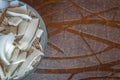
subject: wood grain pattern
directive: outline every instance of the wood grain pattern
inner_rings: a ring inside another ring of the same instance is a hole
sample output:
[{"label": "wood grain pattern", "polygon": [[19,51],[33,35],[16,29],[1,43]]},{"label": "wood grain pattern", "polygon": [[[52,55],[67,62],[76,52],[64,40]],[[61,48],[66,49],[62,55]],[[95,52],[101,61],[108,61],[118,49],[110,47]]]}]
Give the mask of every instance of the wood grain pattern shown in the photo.
[{"label": "wood grain pattern", "polygon": [[45,54],[45,58],[42,61],[35,73],[25,79],[26,80],[120,80],[120,27],[120,1],[118,0],[22,0],[22,1],[27,3],[37,10],[39,12],[43,19],[46,25],[48,32],[49,37],[47,49]]}]

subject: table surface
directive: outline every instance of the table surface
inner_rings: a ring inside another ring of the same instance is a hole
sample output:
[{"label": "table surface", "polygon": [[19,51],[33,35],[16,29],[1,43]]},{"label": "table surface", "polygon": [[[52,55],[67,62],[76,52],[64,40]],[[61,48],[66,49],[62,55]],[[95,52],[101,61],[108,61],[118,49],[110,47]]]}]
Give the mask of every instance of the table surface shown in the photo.
[{"label": "table surface", "polygon": [[37,69],[36,72],[32,74],[24,80],[120,80],[120,0],[20,0],[30,5],[38,11],[42,17],[46,25],[49,37],[48,44],[45,55],[45,57],[40,64]]}]

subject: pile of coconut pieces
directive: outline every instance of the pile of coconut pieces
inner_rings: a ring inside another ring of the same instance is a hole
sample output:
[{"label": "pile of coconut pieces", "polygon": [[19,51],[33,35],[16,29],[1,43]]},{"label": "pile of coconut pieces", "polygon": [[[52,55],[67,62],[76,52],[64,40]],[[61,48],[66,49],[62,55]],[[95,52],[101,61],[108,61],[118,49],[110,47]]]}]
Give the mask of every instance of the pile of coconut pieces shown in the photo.
[{"label": "pile of coconut pieces", "polygon": [[[42,46],[38,43],[40,42],[40,38],[43,32],[44,31],[39,28],[40,26],[40,21],[38,17],[36,17],[32,11],[25,6],[27,5],[19,6],[19,2],[18,5],[11,5],[6,9],[2,10],[0,13],[0,80],[11,80],[18,79],[22,77],[26,74],[31,70],[34,69],[35,65],[40,61],[41,57],[42,56],[44,55],[42,51]],[[14,1],[10,3],[10,4],[14,3]]]}]

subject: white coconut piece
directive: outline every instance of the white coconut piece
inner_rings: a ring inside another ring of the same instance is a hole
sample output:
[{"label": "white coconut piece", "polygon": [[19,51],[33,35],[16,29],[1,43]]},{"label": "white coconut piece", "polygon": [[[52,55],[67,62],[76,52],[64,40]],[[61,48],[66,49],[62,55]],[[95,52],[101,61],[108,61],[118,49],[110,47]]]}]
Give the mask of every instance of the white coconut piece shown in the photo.
[{"label": "white coconut piece", "polygon": [[10,8],[6,9],[9,11],[22,14],[26,14],[27,16],[28,12],[26,5],[22,5],[24,6]]},{"label": "white coconut piece", "polygon": [[[32,44],[36,38],[40,38],[42,36],[43,32],[43,30],[42,29],[38,29],[36,33],[36,37],[35,38],[31,43],[32,46]],[[40,43],[39,46],[41,50],[42,52],[43,50],[42,45]]]},{"label": "white coconut piece", "polygon": [[12,33],[11,32],[8,36],[8,39],[5,44],[5,53],[7,54],[5,54],[8,60],[11,58],[12,53],[15,48],[15,45],[14,47],[13,43],[15,39],[15,35]]},{"label": "white coconut piece", "polygon": [[32,49],[35,51],[32,53],[36,53],[34,52],[41,54],[39,55],[44,56],[44,53],[38,50],[34,47],[32,45]]},{"label": "white coconut piece", "polygon": [[6,74],[6,78],[11,79],[12,77],[13,72],[15,71],[19,64],[12,64],[8,66],[8,72]]},{"label": "white coconut piece", "polygon": [[22,22],[22,18],[18,17],[12,17],[8,20],[8,24],[13,26],[17,26]]},{"label": "white coconut piece", "polygon": [[10,34],[9,41],[7,39],[5,47],[5,51],[6,53],[9,49],[15,38],[14,34],[10,33],[9,36]]},{"label": "white coconut piece", "polygon": [[[9,49],[9,45],[8,46],[6,46],[6,42],[9,42],[9,37],[13,37],[13,35],[11,33],[7,35],[3,35],[2,38],[0,39],[0,45],[1,47],[0,47],[0,58],[4,62],[5,65],[10,65],[10,63],[7,58],[7,60],[6,53],[4,52]],[[9,43],[7,43],[8,45]],[[10,42],[11,42],[11,41]],[[7,49],[6,49],[7,48]]]},{"label": "white coconut piece", "polygon": [[[30,48],[37,37],[40,38],[43,32],[43,30],[42,29],[38,29],[36,33],[36,34],[32,40],[29,44],[28,49]],[[40,47],[42,51],[42,47],[40,45]]]},{"label": "white coconut piece", "polygon": [[[21,77],[25,75],[25,74],[20,75],[18,76],[14,74],[13,79],[19,79]],[[28,71],[29,71],[34,69],[35,68],[31,66],[27,69],[25,70]]]},{"label": "white coconut piece", "polygon": [[25,14],[17,13],[11,11],[7,11],[7,14],[11,16],[18,17],[20,17],[27,20],[31,20],[32,18],[29,16]]},{"label": "white coconut piece", "polygon": [[28,49],[26,48],[30,45],[29,44],[32,40],[33,38],[34,40],[34,36],[36,33],[37,28],[39,23],[39,19],[32,19],[30,22],[28,27],[22,39],[20,40],[18,45],[16,45],[20,48],[19,49],[23,50]]},{"label": "white coconut piece", "polygon": [[43,51],[43,48],[41,44],[39,44],[41,51]]},{"label": "white coconut piece", "polygon": [[18,28],[18,35],[24,35],[29,24],[27,21],[23,20],[20,24]]},{"label": "white coconut piece", "polygon": [[13,50],[14,52],[15,46],[12,44],[8,50],[6,54],[8,60],[11,58],[12,54]]},{"label": "white coconut piece", "polygon": [[33,43],[36,38],[36,36],[34,36],[34,37],[30,43],[29,44],[27,48],[28,49],[30,49]]},{"label": "white coconut piece", "polygon": [[43,32],[43,30],[42,29],[38,29],[36,33],[36,37],[40,38]]},{"label": "white coconut piece", "polygon": [[14,7],[19,6],[19,1],[15,0],[16,1],[11,1],[10,3],[10,7]]},{"label": "white coconut piece", "polygon": [[17,60],[20,50],[18,48],[14,48],[16,49],[14,50],[12,56],[10,60],[10,62],[13,62]]},{"label": "white coconut piece", "polygon": [[35,59],[39,56],[44,54],[40,51],[34,48],[32,49],[34,49],[33,53],[32,53],[28,56],[26,60],[21,66],[15,73],[15,76],[16,74],[18,78],[23,76],[27,70],[29,70],[33,62],[34,60],[35,62]]},{"label": "white coconut piece", "polygon": [[34,67],[32,67],[32,65],[25,71],[29,71],[34,69]]},{"label": "white coconut piece", "polygon": [[23,6],[11,8],[8,8],[7,13],[8,11],[8,14],[13,16],[14,13],[14,16],[19,16],[25,19],[31,20],[32,19],[29,15],[30,11],[27,9],[26,5],[23,5]]},{"label": "white coconut piece", "polygon": [[20,53],[20,55],[18,57],[12,64],[18,64],[25,61],[26,60],[27,52],[24,52]]},{"label": "white coconut piece", "polygon": [[[6,76],[8,77],[6,78],[10,78],[8,79],[13,78],[12,74],[14,73],[12,72],[15,72],[17,68],[20,63],[25,61],[27,54],[28,53],[24,52],[22,54],[21,52],[19,56],[15,56],[16,58],[18,59],[14,60],[14,62],[10,65],[8,67],[8,72]],[[16,54],[18,54],[17,52]],[[13,56],[13,57],[14,57],[14,56]]]}]

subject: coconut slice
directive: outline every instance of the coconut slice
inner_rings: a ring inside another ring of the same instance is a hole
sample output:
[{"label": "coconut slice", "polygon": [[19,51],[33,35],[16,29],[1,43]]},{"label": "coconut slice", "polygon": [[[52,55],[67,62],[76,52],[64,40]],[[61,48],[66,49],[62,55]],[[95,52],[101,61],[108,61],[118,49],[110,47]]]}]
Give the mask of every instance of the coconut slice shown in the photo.
[{"label": "coconut slice", "polygon": [[35,68],[31,66],[25,71],[30,71],[31,70]]},{"label": "coconut slice", "polygon": [[18,35],[24,35],[29,24],[27,21],[23,20],[20,24],[18,28]]},{"label": "coconut slice", "polygon": [[[6,53],[4,52],[9,49],[9,46],[6,46],[6,42],[9,42],[9,37],[13,37],[13,35],[11,33],[7,35],[3,35],[2,38],[0,39],[0,45],[2,46],[0,47],[0,58],[4,62],[5,65],[9,65],[11,63],[8,60],[6,56]],[[10,42],[11,42],[11,41]],[[9,44],[9,43],[8,43]],[[7,48],[7,49],[6,49]]]},{"label": "coconut slice", "polygon": [[7,11],[7,14],[11,16],[18,17],[22,17],[24,19],[29,20],[33,19],[31,17],[25,14],[18,13],[10,11]]},{"label": "coconut slice", "polygon": [[15,47],[12,43],[12,46],[11,44],[7,52],[6,53],[7,59],[9,60],[11,58],[13,50],[15,49]]},{"label": "coconut slice", "polygon": [[8,60],[11,58],[12,53],[15,48],[15,45],[14,47],[13,43],[15,39],[15,38],[14,34],[10,33],[8,37],[9,37],[7,41],[6,40],[5,49],[6,56]]},{"label": "coconut slice", "polygon": [[[13,78],[14,80],[15,78],[15,80],[20,78],[21,77],[25,75],[24,74],[17,76],[18,75],[14,75]],[[31,66],[30,67],[25,70],[27,71],[29,71],[35,68]]]},{"label": "coconut slice", "polygon": [[19,6],[19,1],[15,0],[16,1],[11,1],[10,3],[10,7],[14,7]]},{"label": "coconut slice", "polygon": [[[28,49],[32,46],[33,42],[37,39],[35,38],[40,38],[43,32],[43,30],[39,29],[38,29],[36,33],[36,34],[32,40],[29,44]],[[41,50],[42,50],[42,48],[39,44],[39,41],[37,41],[37,46],[38,44]]]},{"label": "coconut slice", "polygon": [[18,57],[12,64],[18,64],[25,61],[26,59],[27,53],[25,52],[24,52],[20,53],[20,55]]},{"label": "coconut slice", "polygon": [[13,26],[17,26],[22,22],[22,18],[18,17],[12,17],[8,20],[8,24]]},{"label": "coconut slice", "polygon": [[8,80],[12,78],[12,75],[13,73],[19,65],[20,64],[12,64],[8,66],[8,71],[6,75],[6,78],[8,78]]},{"label": "coconut slice", "polygon": [[28,56],[26,60],[21,66],[15,73],[15,76],[16,74],[18,78],[24,75],[27,70],[29,70],[33,62],[33,60],[34,62],[36,58],[41,55],[44,55],[42,52],[34,48],[32,49],[34,49],[33,53],[32,53]]},{"label": "coconut slice", "polygon": [[28,14],[28,11],[26,5],[23,6],[11,8],[9,8],[6,10],[13,12],[23,14]]},{"label": "coconut slice", "polygon": [[[34,36],[36,33],[36,31],[38,27],[39,21],[39,19],[32,19],[30,22],[28,27],[22,39],[20,40],[18,45],[16,45],[20,48],[19,49],[23,50],[28,49],[26,48],[30,45],[29,44],[32,40],[33,38],[34,40]],[[34,26],[34,27],[33,28],[33,26]]]},{"label": "coconut slice", "polygon": [[36,38],[36,36],[34,36],[34,37],[30,43],[29,44],[27,48],[29,50],[31,47]]},{"label": "coconut slice", "polygon": [[0,42],[1,47],[0,50],[0,57],[3,62],[7,65],[9,65],[11,63],[7,60],[11,57],[12,52],[14,49],[13,45],[12,44],[14,40],[15,39],[13,34],[11,32],[10,34],[1,36],[0,39],[1,37]]},{"label": "coconut slice", "polygon": [[18,16],[28,20],[29,20],[33,19],[29,16],[30,11],[27,9],[26,5],[22,6],[13,8],[8,8],[7,13],[12,16]]},{"label": "coconut slice", "polygon": [[12,56],[10,60],[10,62],[13,62],[17,60],[20,50],[17,48],[15,48],[13,52]]},{"label": "coconut slice", "polygon": [[14,60],[16,62],[14,62],[10,65],[8,67],[8,71],[7,75],[6,75],[8,79],[12,78],[13,71],[14,72],[15,72],[17,68],[18,68],[20,63],[25,61],[27,54],[28,53],[24,52],[22,53],[17,57],[19,58],[15,57],[18,59]]},{"label": "coconut slice", "polygon": [[[8,71],[6,75],[7,78],[9,79],[13,78],[11,77],[14,71],[15,71],[19,64],[10,64],[8,67]],[[15,62],[18,58],[19,54],[19,50],[20,49],[16,48],[15,49],[12,56],[10,60],[11,63]]]},{"label": "coconut slice", "polygon": [[40,38],[43,32],[43,30],[42,29],[38,29],[36,33],[36,37]]}]

